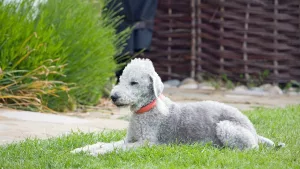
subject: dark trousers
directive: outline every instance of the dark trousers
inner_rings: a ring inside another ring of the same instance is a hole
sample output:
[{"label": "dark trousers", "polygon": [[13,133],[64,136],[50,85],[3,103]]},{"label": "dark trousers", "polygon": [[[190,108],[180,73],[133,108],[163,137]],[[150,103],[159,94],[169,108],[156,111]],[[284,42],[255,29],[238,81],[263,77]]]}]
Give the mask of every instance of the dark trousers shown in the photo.
[{"label": "dark trousers", "polygon": [[[111,2],[111,6],[120,2],[123,9],[117,14],[124,17],[124,21],[117,27],[117,33],[122,31],[129,27],[133,29],[129,38],[126,43],[127,43],[121,55],[117,57],[116,61],[120,64],[126,62],[128,57],[124,57],[127,55],[133,56],[137,52],[143,51],[148,51],[150,48],[152,37],[154,19],[157,7],[157,0],[116,0]],[[125,67],[121,67],[116,73],[118,80],[121,75],[124,68]]]}]

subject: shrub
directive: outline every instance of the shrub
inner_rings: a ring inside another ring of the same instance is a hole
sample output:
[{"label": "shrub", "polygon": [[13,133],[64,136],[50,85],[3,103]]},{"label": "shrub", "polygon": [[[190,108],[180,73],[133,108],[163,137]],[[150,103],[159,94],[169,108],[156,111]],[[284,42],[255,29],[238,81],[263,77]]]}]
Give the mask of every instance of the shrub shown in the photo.
[{"label": "shrub", "polygon": [[5,106],[14,108],[21,109],[37,111],[54,111],[47,107],[48,104],[44,98],[47,98],[51,96],[58,97],[57,94],[62,93],[67,93],[70,89],[69,85],[61,81],[49,80],[49,77],[54,75],[57,76],[62,76],[61,71],[65,65],[54,65],[60,60],[58,59],[54,60],[50,59],[38,63],[34,69],[30,70],[14,70],[12,69],[22,64],[26,58],[30,57],[30,54],[36,52],[41,48],[36,48],[34,51],[30,49],[32,47],[26,45],[36,38],[32,36],[25,41],[28,43],[24,43],[27,47],[16,47],[20,50],[16,50],[15,56],[15,60],[11,66],[12,70],[7,69],[5,70],[0,69],[0,108],[1,106],[1,101]]},{"label": "shrub", "polygon": [[[20,3],[12,2],[8,4],[4,5],[4,1],[0,0],[0,35],[1,67],[4,72],[16,71],[20,70],[33,71],[40,67],[47,60],[57,60],[51,63],[50,67],[57,67],[59,74],[48,74],[43,79],[50,81],[60,81],[64,84],[73,84],[76,86],[67,93],[63,90],[54,96],[50,95],[42,96],[46,105],[56,110],[63,111],[70,108],[74,108],[73,104],[77,103],[87,105],[93,105],[97,103],[102,94],[103,89],[106,83],[114,76],[114,72],[117,66],[113,57],[120,52],[125,41],[127,33],[126,31],[117,35],[114,28],[120,21],[120,18],[113,19],[114,12],[109,11],[105,11],[104,7],[107,2],[104,0],[91,1],[87,0],[64,0],[48,1],[36,6],[32,0],[25,0]],[[27,80],[29,84],[33,82],[29,80]]]},{"label": "shrub", "polygon": [[117,21],[113,21],[108,15],[100,15],[103,7],[103,2],[75,0],[60,0],[56,1],[49,1],[40,7],[40,14],[38,17],[39,29],[43,30],[53,28],[60,39],[64,40],[63,45],[67,47],[65,52],[67,55],[67,66],[65,71],[66,77],[60,79],[66,82],[76,83],[78,88],[70,93],[75,97],[77,102],[90,105],[98,103],[100,97],[104,86],[110,77],[114,76],[114,71],[116,67],[113,56],[118,52],[118,46],[120,38],[117,36],[113,27]]},{"label": "shrub", "polygon": [[35,27],[34,23],[30,18],[34,13],[30,5],[31,1],[25,1],[19,4],[13,3],[6,4],[2,1],[0,1],[0,83],[0,102],[9,107],[30,110],[49,111],[48,104],[44,98],[52,96],[56,98],[59,93],[68,92],[69,89],[67,84],[54,78],[62,76],[64,67],[63,59],[62,43],[51,43],[53,30],[45,30],[39,33],[35,32]]}]

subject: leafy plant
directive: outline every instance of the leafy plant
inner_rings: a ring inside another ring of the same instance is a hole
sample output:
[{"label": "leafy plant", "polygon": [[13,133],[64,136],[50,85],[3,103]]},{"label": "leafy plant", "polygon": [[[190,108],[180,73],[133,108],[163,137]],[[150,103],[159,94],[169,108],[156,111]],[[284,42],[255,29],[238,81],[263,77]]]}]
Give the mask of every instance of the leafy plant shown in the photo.
[{"label": "leafy plant", "polygon": [[[20,2],[14,1],[6,4],[4,0],[0,0],[0,66],[5,74],[5,78],[15,78],[13,76],[24,76],[21,71],[31,72],[35,74],[37,69],[41,67],[46,61],[52,60],[51,65],[44,66],[45,70],[56,69],[59,74],[52,73],[45,75],[43,80],[52,81],[59,81],[65,84],[73,84],[77,87],[72,88],[68,93],[64,92],[58,92],[55,97],[52,95],[44,96],[48,106],[53,109],[61,111],[65,111],[69,109],[73,110],[77,103],[85,105],[92,105],[97,104],[102,94],[105,84],[109,82],[114,75],[117,65],[114,60],[114,56],[120,53],[125,42],[129,30],[116,34],[115,28],[119,23],[122,18],[115,18],[116,12],[104,9],[107,1],[101,0],[92,1],[88,0],[67,0],[47,1],[36,5],[34,0],[25,0]],[[23,83],[33,83],[29,79],[21,82]],[[9,74],[13,75],[8,77]],[[61,65],[64,65],[62,69]]]},{"label": "leafy plant", "polygon": [[283,88],[285,89],[283,90],[289,90],[291,88],[295,88],[297,92],[300,92],[300,82],[293,80],[291,80],[291,81],[285,84]]},{"label": "leafy plant", "polygon": [[[2,104],[7,107],[15,108],[19,108],[27,110],[42,111],[54,111],[48,107],[48,103],[46,97],[58,97],[57,93],[67,93],[70,89],[70,85],[65,83],[61,81],[51,80],[50,81],[48,77],[55,75],[56,76],[63,76],[62,71],[65,65],[56,65],[54,64],[60,60],[58,59],[54,60],[48,59],[38,65],[35,69],[31,70],[4,70],[0,69],[0,108]],[[11,67],[14,68],[23,63],[25,58],[29,57],[33,50],[29,50],[21,47],[19,54],[24,53],[24,56],[18,54],[14,63]],[[29,37],[28,41],[31,41]]]},{"label": "leafy plant", "polygon": [[46,3],[41,5],[39,9],[41,11],[38,16],[37,23],[39,24],[38,29],[42,30],[51,28],[55,30],[55,34],[60,39],[64,39],[63,44],[66,48],[65,52],[67,56],[66,61],[68,65],[65,70],[66,76],[59,79],[63,81],[76,84],[78,88],[69,92],[78,103],[86,105],[92,105],[97,104],[103,92],[105,85],[114,74],[117,66],[114,60],[114,56],[120,52],[125,41],[126,34],[122,33],[117,35],[114,28],[120,20],[120,18],[114,20],[110,14],[113,15],[110,11],[102,12],[105,2],[101,1],[64,0],[62,0],[64,1],[49,1]]},{"label": "leafy plant", "polygon": [[250,76],[249,74],[249,78],[247,82],[247,86],[251,88],[252,87],[259,86],[263,84],[264,84],[265,81],[270,74],[270,71],[268,70],[264,70],[263,72],[257,73],[259,74],[255,76],[255,75]]},{"label": "leafy plant", "polygon": [[235,85],[230,79],[229,80],[226,74],[223,74],[222,76],[222,80],[223,80],[227,89],[232,89],[236,86]]}]

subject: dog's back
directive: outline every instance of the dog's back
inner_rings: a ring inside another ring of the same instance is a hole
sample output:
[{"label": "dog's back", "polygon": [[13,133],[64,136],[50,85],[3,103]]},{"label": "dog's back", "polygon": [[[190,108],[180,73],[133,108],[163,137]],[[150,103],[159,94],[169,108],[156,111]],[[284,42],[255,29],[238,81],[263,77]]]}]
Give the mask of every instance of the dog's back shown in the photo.
[{"label": "dog's back", "polygon": [[250,130],[256,136],[256,132],[252,124],[245,115],[235,108],[218,102],[210,101],[202,101],[204,102],[188,103],[184,103],[180,104],[172,103],[169,107],[169,115],[164,120],[161,124],[159,134],[159,141],[162,143],[170,143],[174,142],[181,143],[206,142],[211,142],[216,145],[223,146],[217,136],[216,129],[216,125],[221,121],[227,120],[235,123]]}]

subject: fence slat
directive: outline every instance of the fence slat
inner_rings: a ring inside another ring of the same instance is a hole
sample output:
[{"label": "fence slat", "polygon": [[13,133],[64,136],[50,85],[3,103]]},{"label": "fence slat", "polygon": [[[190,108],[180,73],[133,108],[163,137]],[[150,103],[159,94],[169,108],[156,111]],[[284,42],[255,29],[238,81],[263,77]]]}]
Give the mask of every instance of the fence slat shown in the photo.
[{"label": "fence slat", "polygon": [[244,82],[250,79],[257,78],[265,71],[269,70],[270,74],[266,77],[265,82],[281,83],[293,80],[300,81],[300,0],[294,0],[285,1],[273,0],[187,0],[183,1],[167,0],[159,0],[158,7],[154,26],[153,39],[150,52],[144,56],[153,60],[155,66],[162,79],[196,77],[196,73],[206,73],[218,76],[226,73],[228,79]]}]

